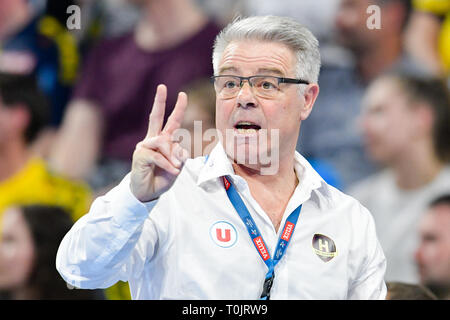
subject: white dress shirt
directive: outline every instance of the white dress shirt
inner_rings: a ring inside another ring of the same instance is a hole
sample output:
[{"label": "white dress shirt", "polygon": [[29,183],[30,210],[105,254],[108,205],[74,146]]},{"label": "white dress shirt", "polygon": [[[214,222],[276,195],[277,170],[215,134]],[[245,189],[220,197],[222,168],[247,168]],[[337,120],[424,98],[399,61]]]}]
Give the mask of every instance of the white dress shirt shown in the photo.
[{"label": "white dress shirt", "polygon": [[[221,177],[228,174],[257,225],[272,257],[279,237],[271,221],[252,196],[246,181],[236,174],[220,142],[213,150],[207,160],[203,157],[188,160],[172,187],[157,200],[149,203],[142,203],[135,198],[129,187],[129,175],[114,189],[94,201],[88,214],[79,219],[63,240],[58,251],[56,262],[57,270],[70,285],[82,288],[106,288],[120,280],[129,281],[132,299],[259,299],[268,268],[254,247],[245,225],[233,207],[226,193]],[[386,294],[384,279],[386,264],[384,255],[377,239],[374,222],[369,212],[354,199],[326,184],[302,156],[295,153],[295,169],[299,182],[285,210],[281,226],[292,211],[302,204],[300,216],[285,253],[275,268],[275,276],[270,299],[384,299]],[[314,236],[321,237],[320,247],[313,248]]]}]

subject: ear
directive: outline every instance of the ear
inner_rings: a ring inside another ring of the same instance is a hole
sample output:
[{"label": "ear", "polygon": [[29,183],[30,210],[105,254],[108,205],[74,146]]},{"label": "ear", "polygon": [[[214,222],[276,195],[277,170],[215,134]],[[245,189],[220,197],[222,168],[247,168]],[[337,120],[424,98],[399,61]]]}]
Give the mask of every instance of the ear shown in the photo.
[{"label": "ear", "polygon": [[311,112],[315,102],[319,93],[319,86],[316,84],[309,84],[305,91],[303,95],[305,103],[304,104],[301,111],[301,119],[302,121],[308,118],[308,117]]}]

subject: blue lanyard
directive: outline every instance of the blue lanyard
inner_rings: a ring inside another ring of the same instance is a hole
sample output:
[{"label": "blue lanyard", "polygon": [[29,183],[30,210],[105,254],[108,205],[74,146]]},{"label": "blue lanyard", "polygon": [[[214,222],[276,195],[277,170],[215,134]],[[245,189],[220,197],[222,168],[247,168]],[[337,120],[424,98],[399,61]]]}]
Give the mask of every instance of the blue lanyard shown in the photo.
[{"label": "blue lanyard", "polygon": [[261,296],[262,301],[270,299],[270,290],[272,286],[275,274],[274,273],[274,268],[283,256],[289,243],[299,217],[302,205],[299,205],[288,217],[285,223],[283,230],[280,235],[273,259],[269,252],[261,234],[243,201],[233,185],[229,176],[223,176],[223,182],[230,201],[246,226],[253,243],[260,256],[268,268]]}]

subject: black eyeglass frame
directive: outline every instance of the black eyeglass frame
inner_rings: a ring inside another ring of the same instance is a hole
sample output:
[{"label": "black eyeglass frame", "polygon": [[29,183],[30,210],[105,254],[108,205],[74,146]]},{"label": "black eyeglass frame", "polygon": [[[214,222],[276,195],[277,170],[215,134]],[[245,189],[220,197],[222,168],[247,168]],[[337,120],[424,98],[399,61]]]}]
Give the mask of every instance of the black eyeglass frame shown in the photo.
[{"label": "black eyeglass frame", "polygon": [[216,76],[212,76],[211,75],[210,80],[213,84],[217,78],[226,77],[230,77],[239,78],[240,80],[239,87],[242,88],[244,80],[248,80],[247,81],[252,88],[252,85],[250,81],[250,79],[263,77],[274,78],[278,80],[278,85],[281,83],[301,84],[305,84],[309,85],[310,83],[309,81],[298,79],[279,77],[268,75],[257,75],[246,77],[239,76],[235,75],[220,75]]}]

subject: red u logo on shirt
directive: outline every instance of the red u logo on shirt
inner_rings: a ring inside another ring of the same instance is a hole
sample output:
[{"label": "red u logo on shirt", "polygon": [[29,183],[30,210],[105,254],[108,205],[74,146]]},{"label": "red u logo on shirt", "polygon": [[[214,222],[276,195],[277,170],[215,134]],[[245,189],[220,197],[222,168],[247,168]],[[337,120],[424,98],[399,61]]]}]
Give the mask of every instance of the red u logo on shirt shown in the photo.
[{"label": "red u logo on shirt", "polygon": [[[217,240],[218,240],[222,242],[229,242],[231,239],[231,230],[229,229],[225,229],[225,230],[217,228],[216,227],[216,232]],[[225,234],[225,236],[223,236],[223,231]]]},{"label": "red u logo on shirt", "polygon": [[235,227],[231,223],[224,221],[218,221],[213,224],[210,228],[209,233],[210,233],[210,237],[214,243],[220,247],[224,248],[228,248],[232,246],[236,243],[237,239],[237,233]]}]

